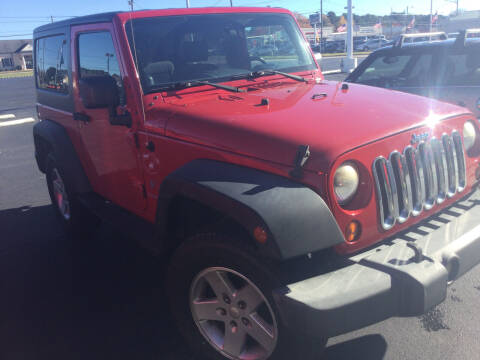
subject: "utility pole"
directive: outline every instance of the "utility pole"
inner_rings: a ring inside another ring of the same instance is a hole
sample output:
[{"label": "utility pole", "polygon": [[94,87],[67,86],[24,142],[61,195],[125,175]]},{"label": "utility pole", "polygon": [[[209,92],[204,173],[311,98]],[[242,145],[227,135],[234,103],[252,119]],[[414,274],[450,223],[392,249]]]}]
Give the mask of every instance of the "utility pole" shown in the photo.
[{"label": "utility pole", "polygon": [[233,7],[233,0],[230,0],[230,6]]},{"label": "utility pole", "polygon": [[110,59],[113,58],[114,55],[111,53],[106,53],[105,55],[107,58],[107,72],[109,75],[110,71]]},{"label": "utility pole", "polygon": [[129,7],[130,5],[130,9],[133,13],[134,9],[133,11],[133,6],[134,0],[129,0],[128,3]]},{"label": "utility pole", "polygon": [[357,59],[353,57],[353,23],[352,4],[352,0],[348,0],[347,4],[347,39],[346,43],[347,49],[347,56],[344,60],[343,58],[342,69],[343,72],[350,73],[357,65]]},{"label": "utility pole", "polygon": [[188,0],[186,0],[186,7],[189,8],[190,6],[190,1]]},{"label": "utility pole", "polygon": [[432,30],[432,26],[433,14],[433,0],[430,0],[430,20],[429,31],[431,34]]},{"label": "utility pole", "polygon": [[323,0],[320,0],[320,53],[322,53],[323,47]]},{"label": "utility pole", "polygon": [[51,23],[53,23],[54,22],[53,17],[54,16],[49,17],[51,18]]}]

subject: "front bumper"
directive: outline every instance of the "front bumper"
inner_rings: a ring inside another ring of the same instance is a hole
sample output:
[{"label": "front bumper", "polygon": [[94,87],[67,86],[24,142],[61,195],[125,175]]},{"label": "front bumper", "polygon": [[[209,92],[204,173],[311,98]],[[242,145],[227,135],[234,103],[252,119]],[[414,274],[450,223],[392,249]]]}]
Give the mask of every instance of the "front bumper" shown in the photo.
[{"label": "front bumper", "polygon": [[274,292],[274,298],[287,325],[317,336],[330,337],[342,334],[383,320],[393,316],[413,316],[422,314],[445,299],[448,285],[480,262],[480,190],[476,190],[464,199],[404,232],[382,243],[374,248],[346,259],[346,264],[336,270],[313,277],[287,286]]}]

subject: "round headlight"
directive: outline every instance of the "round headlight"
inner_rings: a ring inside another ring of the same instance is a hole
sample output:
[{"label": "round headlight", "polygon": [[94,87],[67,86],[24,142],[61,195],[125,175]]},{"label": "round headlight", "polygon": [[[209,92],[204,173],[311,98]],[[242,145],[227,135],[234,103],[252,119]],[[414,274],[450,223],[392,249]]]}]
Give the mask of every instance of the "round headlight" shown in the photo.
[{"label": "round headlight", "polygon": [[463,132],[464,143],[465,149],[466,151],[470,150],[473,146],[476,140],[476,132],[475,127],[471,122],[467,121],[464,125]]},{"label": "round headlight", "polygon": [[334,189],[337,201],[340,205],[344,205],[350,201],[355,194],[358,188],[359,182],[359,177],[358,172],[355,166],[351,163],[348,162],[341,165],[336,171],[334,177]]}]

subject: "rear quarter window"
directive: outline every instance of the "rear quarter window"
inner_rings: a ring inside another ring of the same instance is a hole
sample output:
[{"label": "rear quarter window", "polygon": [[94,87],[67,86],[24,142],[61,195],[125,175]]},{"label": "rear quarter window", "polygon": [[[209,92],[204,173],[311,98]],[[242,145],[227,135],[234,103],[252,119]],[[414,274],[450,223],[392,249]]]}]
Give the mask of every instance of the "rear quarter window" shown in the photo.
[{"label": "rear quarter window", "polygon": [[449,54],[446,60],[443,79],[443,84],[453,86],[480,86],[480,47],[473,49],[469,49],[466,52],[453,54]]},{"label": "rear quarter window", "polygon": [[36,82],[38,88],[49,90],[62,93],[68,93],[69,81],[67,59],[67,49],[66,40],[64,35],[57,35],[41,38],[36,40]]}]

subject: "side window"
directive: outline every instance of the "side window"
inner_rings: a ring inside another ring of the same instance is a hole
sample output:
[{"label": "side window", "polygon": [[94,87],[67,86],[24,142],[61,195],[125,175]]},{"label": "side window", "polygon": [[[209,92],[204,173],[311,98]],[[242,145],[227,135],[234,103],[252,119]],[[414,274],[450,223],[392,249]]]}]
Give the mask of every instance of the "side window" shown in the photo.
[{"label": "side window", "polygon": [[67,94],[69,81],[67,62],[66,60],[67,52],[66,40],[64,35],[53,36],[37,39],[36,52],[37,87]]},{"label": "side window", "polygon": [[452,54],[447,57],[443,80],[443,85],[455,85],[459,86],[466,85],[478,85],[480,82],[480,52],[476,51],[470,51],[470,52],[459,54]]},{"label": "side window", "polygon": [[114,78],[118,86],[121,99],[121,103],[124,103],[123,86],[119,66],[117,59],[112,37],[110,33],[106,31],[99,32],[83,33],[78,36],[78,45],[79,75],[80,78],[84,78],[104,76],[110,76]]},{"label": "side window", "polygon": [[411,55],[390,55],[386,56],[380,56],[374,59],[371,63],[357,79],[358,82],[372,82],[385,79],[392,79],[400,77],[407,65],[410,61],[412,57]]},{"label": "side window", "polygon": [[406,71],[406,78],[404,84],[406,86],[427,86],[431,85],[432,81],[432,66],[433,54],[420,54],[415,60],[410,70]]}]

